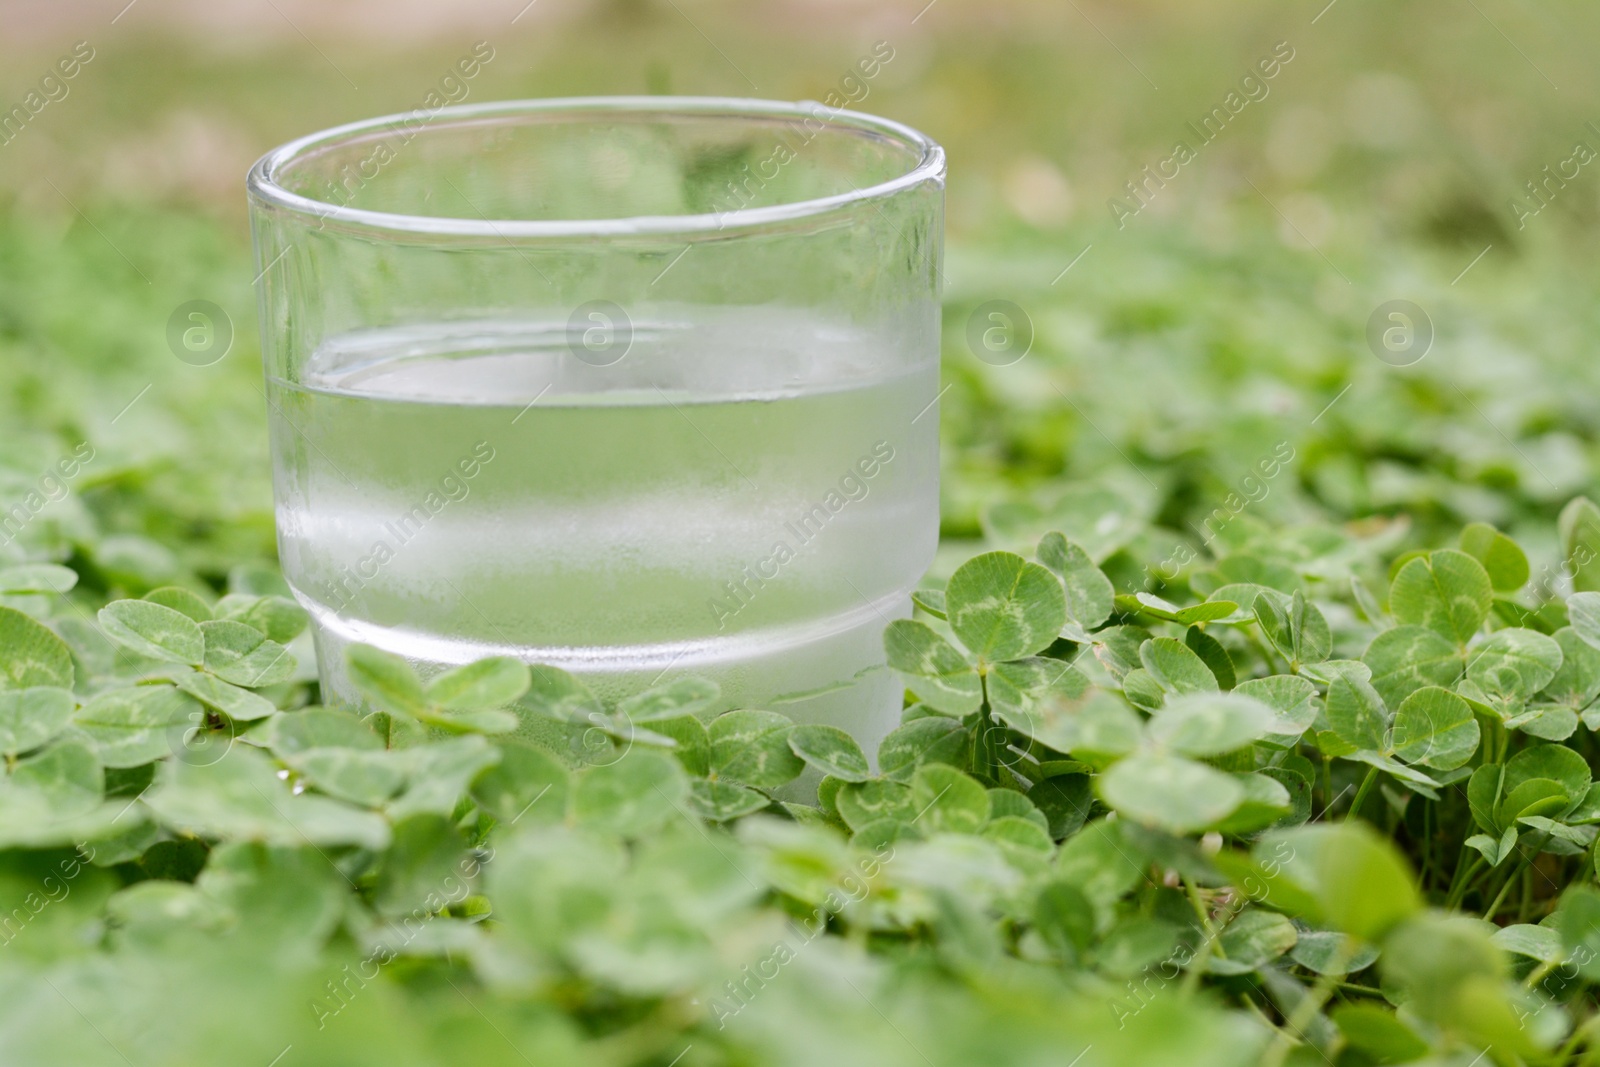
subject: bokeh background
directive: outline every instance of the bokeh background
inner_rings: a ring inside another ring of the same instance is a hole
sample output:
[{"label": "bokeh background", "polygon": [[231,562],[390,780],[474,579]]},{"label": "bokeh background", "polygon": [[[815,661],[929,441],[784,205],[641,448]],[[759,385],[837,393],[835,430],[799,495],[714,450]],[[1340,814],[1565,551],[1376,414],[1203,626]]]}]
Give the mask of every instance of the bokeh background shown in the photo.
[{"label": "bokeh background", "polygon": [[[1219,506],[1239,533],[1258,520],[1357,521],[1405,543],[1468,519],[1494,521],[1549,560],[1554,509],[1591,485],[1600,413],[1593,302],[1600,179],[1599,9],[1574,1],[1187,0],[982,0],[723,2],[719,0],[370,0],[2,0],[0,25],[0,203],[0,511],[26,501],[55,460],[87,441],[95,458],[0,554],[70,560],[104,593],[201,580],[216,583],[232,563],[273,553],[265,427],[243,181],[248,164],[277,143],[332,124],[419,107],[431,91],[468,99],[650,92],[821,99],[834,90],[929,133],[949,148],[944,525],[951,544],[988,534],[1000,540],[1048,520],[1086,543],[1126,523],[1140,531],[1108,566],[1126,587],[1144,584],[1186,545],[1198,552]],[[227,356],[204,367],[175,357],[168,318],[193,299],[216,303],[232,328]],[[1388,350],[1368,337],[1375,312],[1399,299],[1421,310],[1413,339]],[[1136,201],[1125,186],[1170,157],[1183,140],[1195,157]],[[447,83],[453,64],[481,40],[495,56],[470,82]],[[870,82],[853,68],[881,40],[894,56]],[[1267,484],[1242,482],[1285,445],[1294,457]],[[1207,144],[1190,127],[1220,106],[1228,122]],[[999,352],[970,339],[1001,323]]]}]

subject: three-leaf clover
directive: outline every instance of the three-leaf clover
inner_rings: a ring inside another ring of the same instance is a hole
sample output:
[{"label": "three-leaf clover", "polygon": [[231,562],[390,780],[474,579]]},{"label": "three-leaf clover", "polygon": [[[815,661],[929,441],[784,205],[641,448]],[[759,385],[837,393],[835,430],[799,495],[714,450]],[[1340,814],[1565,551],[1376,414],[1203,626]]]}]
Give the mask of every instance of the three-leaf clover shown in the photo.
[{"label": "three-leaf clover", "polygon": [[1591,810],[1591,772],[1585,759],[1575,751],[1559,744],[1540,744],[1521,750],[1503,764],[1487,763],[1475,770],[1468,783],[1467,792],[1472,819],[1484,833],[1471,836],[1464,842],[1497,866],[1510,856],[1524,830],[1541,835],[1542,847],[1568,851],[1587,847],[1594,838],[1593,823],[1600,820],[1600,811]]},{"label": "three-leaf clover", "polygon": [[1039,664],[1034,658],[1057,639],[1068,620],[1062,584],[1050,570],[1010,552],[989,552],[971,559],[953,574],[945,590],[944,605],[950,628],[963,647],[959,649],[923,622],[897,619],[886,628],[884,642],[889,665],[906,676],[908,686],[928,707],[959,717],[976,711],[987,700],[1015,704],[1044,677],[1060,681],[1066,670],[1060,663]]},{"label": "three-leaf clover", "polygon": [[1086,683],[1080,672],[1064,663],[1038,655],[1064,635],[1086,635],[1085,630],[1102,622],[1110,613],[1109,583],[1081,550],[1056,534],[1041,542],[1040,555],[1056,569],[1028,561],[1011,552],[991,552],[972,558],[952,575],[944,596],[945,615],[960,649],[919,620],[895,620],[886,630],[884,640],[889,664],[906,676],[908,686],[927,707],[949,715],[965,716],[986,704],[995,712],[1028,707],[1047,692],[1080,693]]},{"label": "three-leaf clover", "polygon": [[530,672],[526,664],[509,657],[492,657],[447,670],[423,684],[403,657],[366,645],[353,645],[346,651],[350,679],[380,710],[452,733],[506,733],[516,729],[518,722],[516,715],[505,709],[530,689]]},{"label": "three-leaf clover", "polygon": [[1369,671],[1363,664],[1354,663],[1331,681],[1325,701],[1325,716],[1329,728],[1320,745],[1327,753],[1365,762],[1428,796],[1441,783],[1417,768],[1423,767],[1438,771],[1450,771],[1465,765],[1477,751],[1482,732],[1467,700],[1437,685],[1414,689],[1392,711],[1371,681]]}]

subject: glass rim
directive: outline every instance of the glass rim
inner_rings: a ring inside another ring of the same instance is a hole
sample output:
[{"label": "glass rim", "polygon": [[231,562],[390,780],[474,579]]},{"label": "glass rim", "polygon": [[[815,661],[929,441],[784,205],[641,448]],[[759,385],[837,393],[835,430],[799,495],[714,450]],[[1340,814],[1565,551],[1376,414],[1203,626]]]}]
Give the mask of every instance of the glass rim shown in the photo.
[{"label": "glass rim", "polygon": [[[832,108],[815,101],[790,102],[728,97],[628,96],[591,96],[497,101],[442,107],[419,122],[415,110],[335,126],[292,140],[265,154],[249,169],[246,185],[251,198],[272,207],[371,233],[476,238],[517,238],[713,234],[827,216],[861,203],[882,200],[927,181],[944,179],[944,148],[923,133],[899,122],[860,112]],[[721,116],[733,119],[819,120],[850,133],[881,138],[913,150],[916,161],[905,173],[872,185],[838,194],[772,205],[681,215],[648,215],[590,219],[499,219],[420,215],[355,208],[291,191],[278,181],[287,167],[320,152],[354,143],[375,132],[408,130],[420,135],[436,123],[470,124],[528,115],[604,115],[630,112],[669,118],[684,116]]]}]

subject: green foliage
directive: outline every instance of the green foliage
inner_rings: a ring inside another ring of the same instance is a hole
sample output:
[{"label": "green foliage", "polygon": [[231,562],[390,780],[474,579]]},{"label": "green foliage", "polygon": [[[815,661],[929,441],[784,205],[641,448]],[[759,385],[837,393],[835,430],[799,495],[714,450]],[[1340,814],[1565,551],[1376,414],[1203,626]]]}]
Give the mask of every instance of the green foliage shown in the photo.
[{"label": "green foliage", "polygon": [[1058,532],[1050,532],[1041,540],[1038,547],[1038,560],[1061,580],[1064,590],[1068,623],[1063,626],[1062,635],[1074,640],[1085,640],[1087,633],[1103,624],[1113,610],[1115,595],[1114,586],[1082,547],[1071,542]]},{"label": "green foliage", "polygon": [[[448,1023],[476,1034],[485,1017],[554,1062],[606,1060],[667,1063],[689,1046],[718,1062],[778,1062],[787,1026],[880,1035],[881,1016],[851,988],[920,1026],[1019,1026],[1046,1060],[1090,1045],[1158,1063],[1173,1040],[1218,1040],[1205,1063],[1402,1062],[1494,1046],[1525,1063],[1568,1063],[1592,1030],[1600,791],[1589,764],[1600,716],[1600,590],[1538,602],[1519,543],[1479,523],[1450,548],[1399,555],[1381,600],[1388,545],[1345,531],[1237,531],[1185,579],[1130,592],[1118,549],[1084,526],[1041,533],[1034,561],[1007,549],[977,553],[884,633],[887,661],[909,689],[900,724],[868,749],[846,730],[758,708],[725,709],[715,684],[681,676],[612,702],[560,669],[494,657],[423,678],[400,656],[358,645],[347,656],[362,708],[320,707],[300,610],[260,571],[220,598],[184,585],[99,603],[71,568],[28,563],[5,570],[0,618],[0,891],[39,894],[27,871],[69,864],[83,887],[18,929],[0,977],[20,988],[47,974],[100,1010],[133,1002],[102,990],[195,974],[257,1006],[267,1036],[230,1034],[231,1047],[349,1057],[336,1032],[435,1026],[439,986],[479,1008]],[[159,1059],[160,1041],[122,1028],[113,1039]],[[930,1046],[930,1063],[983,1056]],[[1588,536],[1580,508],[1567,537]],[[389,1062],[426,1062],[392,1047]],[[922,1062],[890,1047],[881,1060]]]},{"label": "green foliage", "polygon": [[[251,267],[194,221],[164,215],[113,226],[89,201],[31,238],[0,234],[0,356],[13,376],[0,478],[8,506],[87,433],[102,454],[0,557],[0,1048],[17,1064],[640,1064],[1314,1064],[1574,1064],[1595,1060],[1600,790],[1592,780],[1600,702],[1600,509],[1578,497],[1593,458],[1592,357],[1587,277],[1549,267],[1519,297],[1560,326],[1529,336],[1465,293],[1505,256],[1543,253],[1495,234],[1427,268],[1443,278],[1429,300],[1452,351],[1397,370],[1359,353],[1365,305],[1323,291],[1316,260],[1267,236],[1229,251],[1128,226],[1054,287],[1047,283],[1090,238],[952,250],[942,435],[945,550],[911,617],[887,628],[886,656],[914,699],[877,745],[766,709],[723,710],[715,685],[682,677],[613,703],[565,672],[497,657],[424,679],[382,650],[352,652],[362,709],[321,707],[305,615],[270,566],[272,531],[252,355],[157,378],[141,346],[187,289],[154,308],[107,240],[143,264],[206,271],[156,289],[234,278],[242,346]],[[1030,275],[1036,349],[1015,368],[974,367],[959,338],[981,287]],[[95,315],[39,313],[75,289],[96,293]],[[1491,239],[1496,249],[1453,290],[1443,284]],[[1329,143],[1341,168],[1390,156]],[[113,428],[107,422],[151,380],[160,383]]]},{"label": "green foliage", "polygon": [[[1396,563],[1386,607],[1312,557],[1298,557],[1278,586],[1216,585],[1198,605],[1140,592],[1117,596],[1109,613],[1092,606],[1089,556],[1058,532],[1043,536],[1038,556],[1061,585],[1068,618],[1045,656],[1068,665],[1073,682],[1046,673],[998,687],[1007,665],[960,651],[982,637],[945,627],[934,612],[889,634],[891,661],[923,700],[880,751],[879,771],[904,782],[906,769],[926,759],[911,781],[970,781],[1037,798],[1043,812],[1065,781],[1085,782],[1084,816],[1108,810],[1118,819],[1049,825],[1060,842],[1055,872],[1030,899],[1039,948],[1073,968],[1115,968],[1140,918],[1126,906],[1183,908],[1142,876],[1162,870],[1201,910],[1193,950],[1178,954],[1173,972],[1254,976],[1274,992],[1267,1003],[1316,1005],[1292,1018],[1297,1031],[1324,1026],[1323,1044],[1395,1063],[1459,1044],[1496,1042],[1543,1063],[1584,1012],[1568,980],[1543,979],[1570,959],[1581,970],[1588,934],[1576,917],[1600,895],[1562,897],[1566,935],[1525,921],[1490,941],[1483,926],[1445,915],[1476,907],[1489,920],[1550,914],[1563,878],[1592,879],[1596,821],[1587,730],[1600,689],[1600,592],[1575,592],[1566,605],[1529,603],[1527,556],[1511,537],[1476,523],[1454,548],[1415,554]],[[904,841],[929,829],[913,821],[928,789],[906,795],[886,781],[841,788],[837,808],[858,839]],[[1430,835],[1419,874],[1380,832]],[[1383,998],[1356,991],[1364,982],[1413,998],[1415,1017],[1397,1017]],[[1511,981],[1507,953],[1535,958],[1541,970],[1525,988]],[[985,595],[998,604],[1020,570],[1015,557],[997,575]],[[971,570],[945,596],[973,597]],[[1350,993],[1332,993],[1329,975],[1353,981]],[[1221,548],[1220,573],[1237,557]],[[1263,575],[1256,562],[1232,574]],[[884,822],[912,823],[890,834]]]},{"label": "green foliage", "polygon": [[1008,552],[992,552],[972,558],[952,575],[946,591],[947,616],[951,628],[981,664],[1019,658],[1042,649],[1054,639],[1067,619],[1061,583],[1050,571]]},{"label": "green foliage", "polygon": [[1484,624],[1492,601],[1492,587],[1488,574],[1476,559],[1455,550],[1438,550],[1425,557],[1417,557],[1405,564],[1395,576],[1390,592],[1390,609],[1401,623],[1425,626],[1462,645]]},{"label": "green foliage", "polygon": [[1514,593],[1522,589],[1529,581],[1530,571],[1526,555],[1513,540],[1486,523],[1470,523],[1461,533],[1460,550],[1476,558],[1484,567],[1494,590],[1501,593]]},{"label": "green foliage", "polygon": [[1579,497],[1569,502],[1560,513],[1558,527],[1563,559],[1568,561],[1574,590],[1584,593],[1600,590],[1600,508],[1587,498]]},{"label": "green foliage", "polygon": [[508,733],[517,727],[516,717],[502,708],[523,695],[531,686],[528,665],[503,657],[487,659],[439,674],[425,689],[404,659],[368,646],[354,646],[349,657],[350,676],[363,693],[390,713],[450,732]]},{"label": "green foliage", "polygon": [[40,686],[71,688],[75,682],[72,655],[66,643],[52,631],[21,612],[9,607],[0,606],[0,681],[8,688],[24,688]]}]

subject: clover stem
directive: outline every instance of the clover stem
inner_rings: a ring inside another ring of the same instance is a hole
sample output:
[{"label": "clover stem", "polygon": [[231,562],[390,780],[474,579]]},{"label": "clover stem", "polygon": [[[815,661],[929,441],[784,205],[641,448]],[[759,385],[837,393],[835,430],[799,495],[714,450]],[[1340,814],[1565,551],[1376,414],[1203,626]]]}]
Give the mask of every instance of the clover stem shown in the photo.
[{"label": "clover stem", "polygon": [[1509,869],[1502,884],[1490,906],[1483,913],[1483,918],[1492,921],[1511,888],[1517,881],[1519,876],[1529,867],[1552,835],[1545,833],[1526,857],[1519,856],[1518,861]]},{"label": "clover stem", "polygon": [[1332,758],[1324,753],[1322,757],[1324,814],[1334,801],[1334,794],[1332,788],[1332,778],[1331,774]]},{"label": "clover stem", "polygon": [[973,749],[973,768],[984,781],[999,782],[999,760],[995,750],[994,733],[995,728],[987,688],[987,671],[981,662],[978,669],[982,698],[979,711],[976,743]]},{"label": "clover stem", "polygon": [[1342,991],[1373,997],[1380,997],[1384,995],[1381,988],[1341,980],[1336,983],[1337,988]]},{"label": "clover stem", "polygon": [[1570,1061],[1570,1058],[1586,1035],[1581,1028],[1577,1028],[1574,1032],[1558,1051],[1552,1062],[1559,1064],[1564,1064]]},{"label": "clover stem", "polygon": [[1247,995],[1240,998],[1243,1005],[1260,1022],[1269,1029],[1276,1033],[1281,1033],[1281,1027],[1270,1019],[1257,1003]]},{"label": "clover stem", "polygon": [[[1470,862],[1463,864],[1459,862],[1449,888],[1444,906],[1448,910],[1453,910],[1458,907],[1462,896],[1464,896],[1472,876],[1485,861],[1485,857],[1480,853],[1474,853]],[[1463,846],[1463,856],[1467,847]]]},{"label": "clover stem", "polygon": [[1276,659],[1272,654],[1267,643],[1263,639],[1258,627],[1253,627],[1246,625],[1243,629],[1262,656],[1267,665],[1270,672],[1274,674],[1279,673]]},{"label": "clover stem", "polygon": [[1500,721],[1486,717],[1488,724],[1488,736],[1484,743],[1484,752],[1493,759],[1486,759],[1486,763],[1504,763],[1509,744],[1509,732]]},{"label": "clover stem", "polygon": [[1483,913],[1483,917],[1492,922],[1494,916],[1499,909],[1511,887],[1515,883],[1518,870],[1514,870],[1507,875],[1493,901]]},{"label": "clover stem", "polygon": [[1332,973],[1340,970],[1354,954],[1353,942],[1347,935],[1341,942],[1328,973],[1322,974],[1312,988],[1293,1009],[1261,1061],[1262,1067],[1283,1067],[1294,1039],[1290,1035],[1303,1033],[1340,983],[1338,974]]},{"label": "clover stem", "polygon": [[1425,804],[1422,808],[1422,873],[1418,877],[1418,883],[1426,890],[1427,882],[1434,872],[1434,822],[1434,807]]},{"label": "clover stem", "polygon": [[1558,956],[1542,962],[1530,972],[1523,982],[1523,988],[1533,990],[1549,973],[1564,962],[1562,957]]},{"label": "clover stem", "polygon": [[1367,773],[1360,785],[1349,809],[1346,814],[1344,821],[1349,821],[1355,818],[1367,796],[1375,783],[1378,773],[1378,767],[1371,767]]},{"label": "clover stem", "polygon": [[1189,878],[1183,877],[1182,883],[1193,908],[1206,934],[1208,942],[1215,942],[1217,935],[1217,931],[1205,903],[1200,897],[1198,889]]},{"label": "clover stem", "polygon": [[[1197,987],[1204,968],[1199,957],[1209,954],[1225,959],[1226,955],[1220,943],[1220,930],[1212,919],[1204,901],[1200,897],[1198,889],[1186,876],[1182,881],[1189,899],[1205,933],[1205,943],[1184,976],[1183,989],[1187,996]],[[1237,908],[1231,908],[1224,926],[1231,922],[1236,911],[1242,909],[1242,904]]]},{"label": "clover stem", "polygon": [[1559,1064],[1565,1064],[1571,1061],[1572,1055],[1580,1045],[1587,1042],[1600,1022],[1600,1015],[1592,1015],[1583,1022],[1573,1027],[1573,1033],[1557,1052],[1553,1062]]}]

